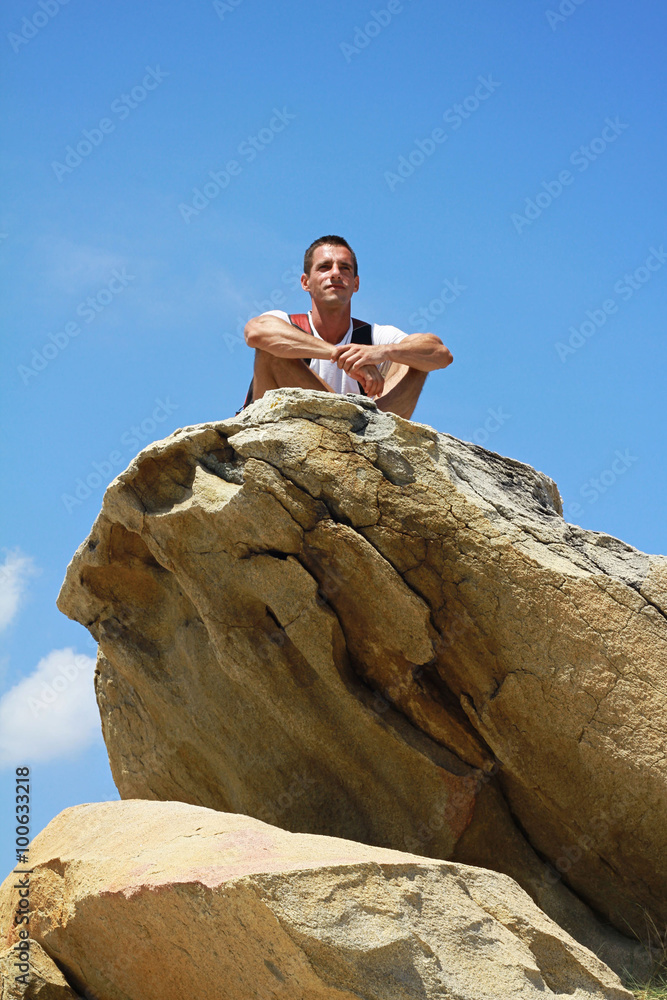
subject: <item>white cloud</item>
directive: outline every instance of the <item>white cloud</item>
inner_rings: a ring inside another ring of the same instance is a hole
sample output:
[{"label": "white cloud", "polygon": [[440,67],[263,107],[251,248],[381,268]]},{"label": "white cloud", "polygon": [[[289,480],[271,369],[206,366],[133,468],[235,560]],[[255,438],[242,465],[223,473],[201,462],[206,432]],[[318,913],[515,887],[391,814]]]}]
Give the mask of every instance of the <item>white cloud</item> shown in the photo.
[{"label": "white cloud", "polygon": [[18,549],[7,554],[4,562],[0,567],[0,631],[4,630],[11,622],[18,611],[26,586],[28,577],[35,572],[33,561],[30,557],[22,554]]},{"label": "white cloud", "polygon": [[34,672],[11,689],[0,700],[0,767],[17,766],[26,762],[52,760],[61,757],[73,756],[101,738],[100,720],[93,687],[94,659],[84,654],[76,654],[72,647],[52,651],[39,662]]}]

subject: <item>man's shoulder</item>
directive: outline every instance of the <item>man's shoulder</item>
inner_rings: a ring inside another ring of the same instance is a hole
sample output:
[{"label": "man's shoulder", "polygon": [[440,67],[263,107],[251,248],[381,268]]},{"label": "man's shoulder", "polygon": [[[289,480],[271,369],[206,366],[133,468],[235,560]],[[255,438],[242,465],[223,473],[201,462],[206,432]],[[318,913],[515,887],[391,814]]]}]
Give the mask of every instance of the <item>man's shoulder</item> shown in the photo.
[{"label": "man's shoulder", "polygon": [[260,315],[265,316],[273,316],[277,317],[289,322],[289,314],[285,311],[277,309],[262,312]]}]

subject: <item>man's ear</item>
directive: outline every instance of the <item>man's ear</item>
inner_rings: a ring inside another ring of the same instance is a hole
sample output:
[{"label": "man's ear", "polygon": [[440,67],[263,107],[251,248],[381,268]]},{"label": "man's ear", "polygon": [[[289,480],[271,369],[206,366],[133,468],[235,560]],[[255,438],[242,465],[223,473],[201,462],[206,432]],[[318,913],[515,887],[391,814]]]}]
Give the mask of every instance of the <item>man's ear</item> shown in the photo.
[{"label": "man's ear", "polygon": [[357,292],[359,289],[359,275],[356,275],[354,281],[354,292]]},{"label": "man's ear", "polygon": [[309,276],[304,272],[301,276],[301,285],[304,290],[307,291],[309,290],[308,284],[309,280]]}]

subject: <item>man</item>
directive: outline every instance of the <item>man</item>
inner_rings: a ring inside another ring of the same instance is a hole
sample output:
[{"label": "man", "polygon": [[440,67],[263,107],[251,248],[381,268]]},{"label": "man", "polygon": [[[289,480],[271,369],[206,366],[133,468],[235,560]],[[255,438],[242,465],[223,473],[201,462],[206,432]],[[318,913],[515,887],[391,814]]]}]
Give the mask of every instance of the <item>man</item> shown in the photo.
[{"label": "man", "polygon": [[[250,320],[244,330],[246,344],[255,350],[253,381],[246,402],[259,400],[267,390],[291,386],[341,393],[364,393],[375,401],[378,408],[410,419],[429,371],[447,367],[453,360],[451,353],[438,337],[430,333],[407,334],[393,326],[360,324],[351,318],[351,298],[360,286],[356,256],[345,239],[331,235],[316,239],[306,251],[301,285],[311,296],[312,307],[302,329],[290,322],[288,314],[279,310],[272,310]],[[355,327],[366,326],[366,343],[354,343]]]}]

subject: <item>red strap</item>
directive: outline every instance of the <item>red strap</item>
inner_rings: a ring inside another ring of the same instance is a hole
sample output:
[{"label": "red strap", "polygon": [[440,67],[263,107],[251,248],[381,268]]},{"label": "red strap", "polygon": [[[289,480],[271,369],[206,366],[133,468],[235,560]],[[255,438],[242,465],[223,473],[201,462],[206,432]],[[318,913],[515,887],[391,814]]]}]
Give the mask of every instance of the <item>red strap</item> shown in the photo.
[{"label": "red strap", "polygon": [[[307,333],[312,334],[309,318],[308,314],[289,314],[289,320],[291,324],[298,327]],[[353,329],[357,329],[360,327],[370,325],[366,322],[355,318],[352,318]]]},{"label": "red strap", "polygon": [[308,314],[290,314],[289,319],[291,324],[296,326],[304,332],[312,335],[312,332],[309,319]]}]

